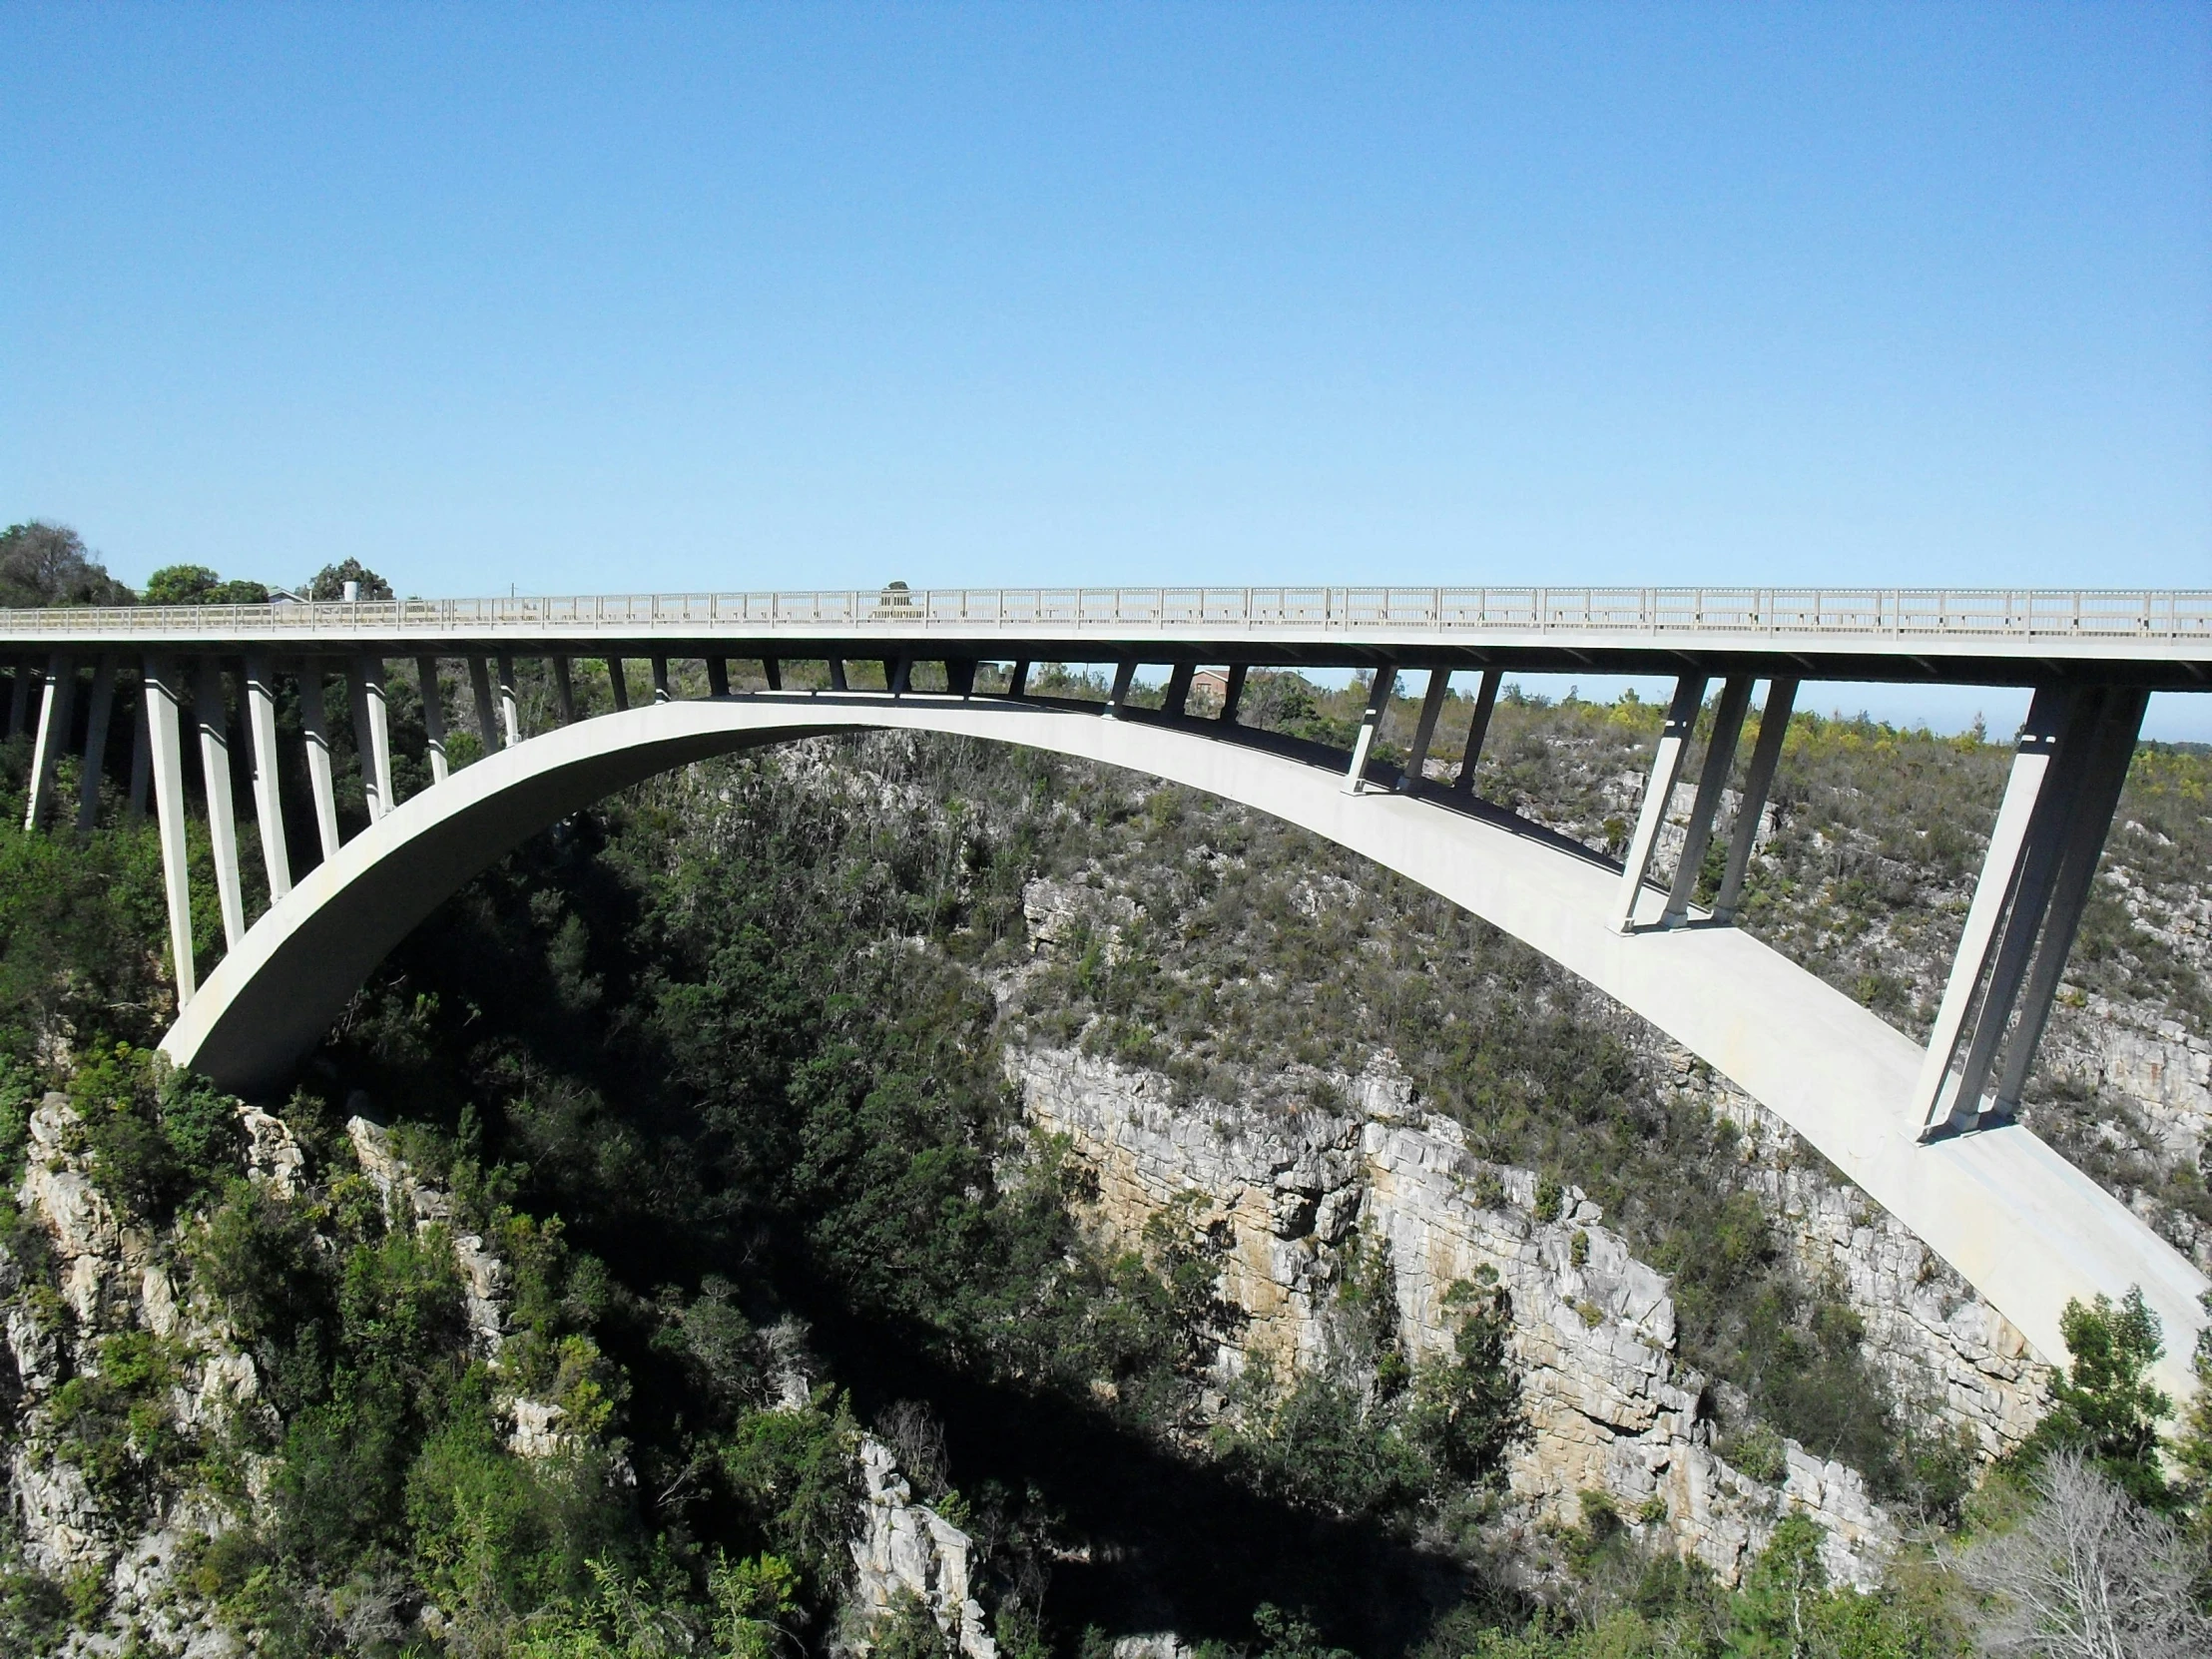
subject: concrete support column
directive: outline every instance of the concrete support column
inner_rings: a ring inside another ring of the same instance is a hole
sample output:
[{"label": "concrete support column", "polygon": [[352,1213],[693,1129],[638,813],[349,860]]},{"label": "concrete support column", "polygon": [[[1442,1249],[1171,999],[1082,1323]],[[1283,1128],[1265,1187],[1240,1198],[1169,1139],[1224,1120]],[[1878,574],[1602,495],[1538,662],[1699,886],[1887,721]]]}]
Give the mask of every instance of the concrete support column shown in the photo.
[{"label": "concrete support column", "polygon": [[710,696],[716,698],[726,698],[731,695],[728,674],[727,660],[719,655],[710,655],[706,660]]},{"label": "concrete support column", "polygon": [[560,725],[564,726],[575,723],[576,715],[570,658],[557,654],[550,659],[555,692],[557,714]]},{"label": "concrete support column", "polygon": [[117,659],[110,653],[101,657],[96,668],[88,714],[82,771],[80,777],[77,828],[80,832],[91,831],[97,820],[100,788],[104,772],[114,699]]},{"label": "concrete support column", "polygon": [[244,685],[257,820],[272,903],[289,893],[292,883],[279,787],[275,678],[270,660],[266,655],[246,658]]},{"label": "concrete support column", "polygon": [[[480,656],[471,656],[467,660],[481,750],[487,756],[501,749],[498,717],[493,698],[491,679],[486,660]],[[618,691],[617,706],[623,706],[623,700]]]},{"label": "concrete support column", "polygon": [[1163,701],[1163,713],[1176,716],[1185,715],[1194,674],[1194,665],[1187,663],[1177,663],[1172,668]]},{"label": "concrete support column", "polygon": [[505,745],[509,747],[517,746],[522,740],[517,683],[512,655],[503,651],[495,658],[498,677],[499,708]]},{"label": "concrete support column", "polygon": [[905,695],[910,687],[912,664],[912,655],[903,653],[886,664],[886,690],[893,697]]},{"label": "concrete support column", "polygon": [[1137,666],[1136,661],[1128,660],[1118,664],[1107,703],[1103,712],[1107,718],[1117,718],[1125,703],[1132,685]]},{"label": "concrete support column", "polygon": [[605,660],[609,678],[612,699],[616,712],[628,711],[629,705],[627,674],[624,658],[612,657]]},{"label": "concrete support column", "polygon": [[134,824],[143,821],[147,809],[152,778],[151,736],[148,724],[147,695],[142,672],[141,694],[132,717],[133,742],[126,822]]},{"label": "concrete support column", "polygon": [[426,733],[426,750],[433,786],[446,782],[450,773],[445,716],[437,658],[429,656],[416,658],[418,690]]},{"label": "concrete support column", "polygon": [[1005,694],[1008,698],[1018,699],[1025,695],[1030,663],[1026,660],[1014,660],[1009,667],[1007,687]]},{"label": "concrete support column", "polygon": [[977,663],[974,659],[961,658],[957,659],[945,659],[943,663],[948,694],[965,699],[973,696]]},{"label": "concrete support column", "polygon": [[324,861],[336,855],[341,843],[336,814],[333,753],[327,730],[324,669],[319,661],[310,658],[301,665],[298,682],[303,737],[320,852]]},{"label": "concrete support column", "polygon": [[20,659],[15,663],[11,679],[8,732],[7,736],[11,739],[23,734],[30,716],[30,703],[36,672],[30,659]]},{"label": "concrete support column", "polygon": [[1237,664],[1228,668],[1224,690],[1223,706],[1218,719],[1226,726],[1234,726],[1237,722],[1239,710],[1249,671],[1247,665]]},{"label": "concrete support column", "polygon": [[76,685],[75,663],[69,654],[56,652],[51,656],[45,676],[45,694],[41,703],[31,768],[25,824],[26,830],[37,829],[51,803],[56,765],[61,751],[69,746]]},{"label": "concrete support column", "polygon": [[1754,681],[1748,673],[1728,676],[1715,706],[1714,721],[1684,845],[1677,863],[1661,925],[1674,926],[1684,922],[1700,876],[1717,814],[1733,764]]},{"label": "concrete support column", "polygon": [[[1950,1065],[1984,975],[1991,965],[2000,925],[2027,854],[2040,801],[2063,735],[2076,718],[2079,694],[2070,690],[2046,687],[2036,692],[2017,744],[2013,765],[1915,1090],[1912,1107],[1926,1134],[1942,1129],[1951,1117],[1955,1093]],[[1969,1115],[1979,1102],[1963,1102]]]},{"label": "concrete support column", "polygon": [[1372,747],[1387,711],[1395,681],[1396,671],[1394,665],[1382,665],[1375,670],[1343,788],[1346,794],[1364,793],[1366,770]]},{"label": "concrete support column", "polygon": [[234,786],[228,727],[228,708],[221,665],[216,658],[202,658],[197,666],[194,715],[198,730],[214,863],[227,948],[236,950],[246,931],[235,815]]},{"label": "concrete support column", "polygon": [[1660,739],[1653,767],[1626,859],[1614,929],[1625,934],[1633,929],[1635,910],[1659,831],[1663,825],[1697,719],[1707,681],[1703,674],[1679,678]]},{"label": "concrete support column", "polygon": [[2016,1112],[2089,895],[2102,847],[2132,761],[2148,694],[2139,688],[2111,688],[2106,695],[2101,720],[2070,821],[2065,830],[2058,868],[2050,889],[2047,916],[2014,1030],[2005,1048],[2005,1062],[1995,1093],[1994,1112],[2007,1117]]},{"label": "concrete support column", "polygon": [[176,663],[149,656],[143,662],[144,709],[148,731],[149,767],[164,872],[173,967],[180,1011],[190,1002],[196,990],[180,714],[185,695]]},{"label": "concrete support column", "polygon": [[650,660],[653,694],[655,704],[664,704],[672,700],[669,677],[668,660],[665,656],[655,655]]},{"label": "concrete support column", "polygon": [[1448,694],[1450,671],[1439,668],[1431,671],[1399,787],[1401,791],[1416,792],[1422,785],[1425,761],[1442,708]]},{"label": "concrete support column", "polygon": [[772,692],[780,692],[783,688],[780,659],[765,657],[762,661],[763,676],[768,690]]},{"label": "concrete support column", "polygon": [[377,822],[393,808],[388,727],[381,661],[363,656],[348,665],[346,675],[358,761],[367,812],[372,823]]},{"label": "concrete support column", "polygon": [[1732,922],[1739,906],[1748,866],[1786,736],[1799,685],[1795,679],[1770,680],[1768,695],[1736,819],[1723,880],[1716,896],[1714,915],[1719,922]]},{"label": "concrete support column", "polygon": [[1460,766],[1451,788],[1454,793],[1472,796],[1476,767],[1486,741],[1486,736],[1494,711],[1502,679],[1502,671],[1492,668],[1482,673]]},{"label": "concrete support column", "polygon": [[849,690],[844,663],[841,659],[830,658],[827,663],[831,690],[837,693],[844,693]]}]

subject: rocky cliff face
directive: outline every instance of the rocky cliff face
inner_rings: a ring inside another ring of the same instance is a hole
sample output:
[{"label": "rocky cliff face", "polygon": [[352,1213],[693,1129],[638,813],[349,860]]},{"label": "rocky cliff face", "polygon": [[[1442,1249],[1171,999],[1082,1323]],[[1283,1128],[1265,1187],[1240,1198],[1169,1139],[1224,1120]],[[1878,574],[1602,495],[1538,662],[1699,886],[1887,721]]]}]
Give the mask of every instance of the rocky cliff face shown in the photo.
[{"label": "rocky cliff face", "polygon": [[1755,1481],[1715,1452],[1698,1403],[1705,1381],[1676,1361],[1673,1307],[1664,1277],[1637,1261],[1587,1198],[1569,1188],[1541,1215],[1536,1175],[1471,1158],[1456,1124],[1419,1110],[1408,1086],[1386,1063],[1337,1083],[1350,1109],[1294,1113],[1213,1105],[1201,1112],[1171,1105],[1168,1079],[1063,1049],[1010,1050],[1007,1063],[1035,1132],[1059,1136],[1098,1182],[1088,1221],[1112,1239],[1133,1244],[1155,1218],[1170,1217],[1221,1252],[1220,1295],[1247,1316],[1217,1359],[1226,1380],[1264,1356],[1275,1366],[1318,1366],[1331,1352],[1330,1308],[1356,1236],[1384,1250],[1392,1271],[1401,1343],[1409,1353],[1441,1352],[1452,1340],[1442,1301],[1452,1285],[1491,1272],[1512,1297],[1513,1348],[1535,1436],[1510,1467],[1510,1486],[1528,1517],[1572,1521],[1585,1490],[1609,1492],[1638,1526],[1661,1529],[1731,1582],[1783,1513],[1800,1508],[1827,1528],[1832,1571],[1865,1582],[1895,1530],[1854,1471],[1788,1445],[1786,1477],[1777,1485]]},{"label": "rocky cliff face", "polygon": [[[174,1241],[124,1226],[87,1174],[67,1097],[49,1093],[31,1115],[26,1173],[16,1198],[29,1228],[0,1257],[12,1403],[9,1496],[23,1565],[71,1587],[80,1604],[101,1609],[68,1638],[64,1655],[108,1655],[144,1648],[208,1659],[238,1650],[178,1574],[197,1542],[239,1524],[240,1510],[205,1483],[166,1480],[155,1452],[158,1444],[196,1445],[222,1434],[235,1412],[265,1412],[256,1370],[217,1310],[179,1296]],[[130,1484],[99,1477],[101,1449],[79,1440],[74,1419],[88,1390],[117,1382],[124,1366],[157,1370],[168,1385],[134,1417],[120,1472]],[[277,1120],[250,1111],[247,1124],[255,1179],[287,1183],[299,1167],[298,1150]],[[244,1474],[250,1495],[261,1471],[250,1457]]]}]

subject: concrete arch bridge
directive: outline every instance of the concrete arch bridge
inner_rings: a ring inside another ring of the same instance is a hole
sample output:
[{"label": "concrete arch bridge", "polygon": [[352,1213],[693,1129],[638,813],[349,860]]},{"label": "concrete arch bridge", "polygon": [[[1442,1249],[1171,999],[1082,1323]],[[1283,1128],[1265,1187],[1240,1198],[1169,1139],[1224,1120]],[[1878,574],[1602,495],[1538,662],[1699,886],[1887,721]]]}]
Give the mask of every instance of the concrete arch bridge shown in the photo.
[{"label": "concrete arch bridge", "polygon": [[[82,753],[77,824],[93,824],[110,747],[131,755],[126,811],[152,803],[160,830],[181,1014],[161,1045],[172,1060],[241,1092],[279,1086],[380,959],[442,900],[526,836],[632,783],[699,760],[814,735],[880,729],[961,734],[1095,761],[1213,793],[1303,827],[1434,890],[1549,956],[1681,1043],[1775,1113],[1951,1265],[2045,1357],[2063,1358],[2059,1319],[2067,1300],[2142,1288],[2169,1335],[2162,1382],[2183,1398],[2206,1276],[2014,1119],[2153,689],[2212,690],[2212,594],[1726,590],[1241,589],[909,592],[876,592],[0,612],[0,655],[11,654],[10,732],[36,720],[26,830],[58,815],[56,761]],[[1797,687],[1804,678],[2027,685],[2035,689],[1931,1041],[1924,1046],[1732,924]],[[1473,776],[1503,674],[1511,672],[1668,673],[1677,680],[1624,860],[1611,861],[1474,797]],[[1357,669],[1371,675],[1364,719],[1350,754],[1255,731],[1238,720],[1247,673],[1265,666]],[[196,738],[228,951],[196,984],[186,851],[187,732]],[[297,878],[285,836],[276,715],[280,678],[296,682],[319,857]],[[422,686],[428,787],[396,800],[386,675],[398,659]],[[369,824],[341,838],[324,698],[334,678],[350,698]],[[1653,858],[1710,685],[1719,684],[1681,854],[1661,873]],[[1385,766],[1370,753],[1397,681],[1419,673],[1426,681],[1405,765]],[[1043,661],[1113,665],[1103,703],[1032,696],[1028,670]],[[481,758],[451,766],[440,664],[460,664]],[[271,902],[249,925],[235,820],[247,798],[259,828]],[[1428,754],[1455,674],[1473,694],[1472,722],[1455,766]],[[516,664],[545,662],[555,723],[526,736]],[[604,663],[613,712],[577,718],[577,676]],[[1726,840],[1725,876],[1710,910],[1692,902],[1714,838]],[[1162,706],[1140,709],[1129,695],[1142,665],[1168,670]],[[670,663],[704,662],[707,697],[678,697]],[[1748,758],[1738,744],[1759,681],[1767,710]],[[632,705],[626,662],[649,661],[652,690]],[[732,692],[731,660],[758,664],[760,690]],[[792,663],[811,663],[822,690],[786,689]],[[854,663],[880,664],[880,690],[855,687]],[[920,664],[942,664],[941,691],[915,689]],[[1734,821],[1718,820],[1740,766]]]}]

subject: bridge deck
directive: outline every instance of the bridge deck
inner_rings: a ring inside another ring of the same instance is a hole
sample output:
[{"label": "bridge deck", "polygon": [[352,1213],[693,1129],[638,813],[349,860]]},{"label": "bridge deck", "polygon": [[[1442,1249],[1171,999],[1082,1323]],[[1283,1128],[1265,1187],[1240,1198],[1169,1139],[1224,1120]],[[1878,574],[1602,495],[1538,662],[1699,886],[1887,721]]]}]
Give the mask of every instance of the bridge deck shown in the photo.
[{"label": "bridge deck", "polygon": [[1353,667],[1375,664],[1665,673],[1696,665],[1817,677],[2022,684],[2075,676],[2186,689],[2212,686],[2212,591],[1403,587],[1375,586],[869,590],[586,596],[0,612],[0,651],[10,645],[92,652],[126,646],[234,651],[262,645],[292,653],[704,654],[867,657],[892,652],[1070,660],[1210,661]]}]

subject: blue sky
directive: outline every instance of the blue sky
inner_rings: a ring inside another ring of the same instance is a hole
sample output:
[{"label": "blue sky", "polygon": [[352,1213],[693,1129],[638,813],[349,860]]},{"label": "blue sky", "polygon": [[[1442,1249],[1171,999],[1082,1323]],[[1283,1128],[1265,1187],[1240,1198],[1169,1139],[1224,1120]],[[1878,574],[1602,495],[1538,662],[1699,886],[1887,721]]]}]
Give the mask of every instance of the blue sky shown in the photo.
[{"label": "blue sky", "polygon": [[128,579],[178,559],[277,580],[353,555],[417,593],[1109,581],[1733,582],[2212,586],[2212,9],[2201,6],[1492,6],[126,8],[0,5],[0,208],[12,245],[0,268],[0,517],[68,520]]}]

